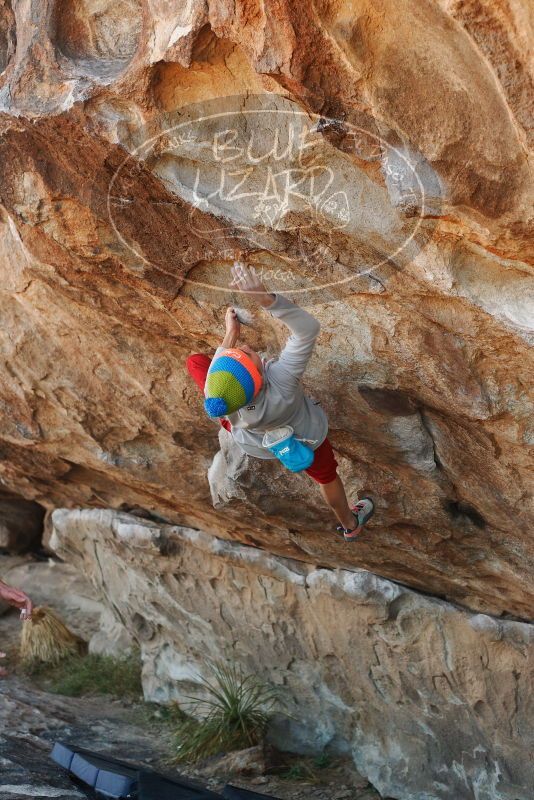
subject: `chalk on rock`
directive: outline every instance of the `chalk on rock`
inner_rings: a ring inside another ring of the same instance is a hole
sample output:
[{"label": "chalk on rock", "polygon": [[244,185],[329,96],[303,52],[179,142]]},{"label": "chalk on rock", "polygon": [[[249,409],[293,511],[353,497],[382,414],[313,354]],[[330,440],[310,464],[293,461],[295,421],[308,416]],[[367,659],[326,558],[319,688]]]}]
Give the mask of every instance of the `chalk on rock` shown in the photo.
[{"label": "chalk on rock", "polygon": [[254,314],[245,308],[239,307],[234,306],[234,310],[236,314],[237,318],[240,323],[250,327],[254,327],[255,323],[255,318]]}]

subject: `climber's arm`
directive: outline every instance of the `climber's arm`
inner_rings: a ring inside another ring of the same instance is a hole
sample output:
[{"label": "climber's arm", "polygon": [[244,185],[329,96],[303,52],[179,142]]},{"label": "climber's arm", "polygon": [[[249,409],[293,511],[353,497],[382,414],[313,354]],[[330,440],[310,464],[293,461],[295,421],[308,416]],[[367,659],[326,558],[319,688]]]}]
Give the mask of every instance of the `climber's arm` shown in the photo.
[{"label": "climber's arm", "polygon": [[232,268],[233,281],[231,285],[250,295],[274,317],[279,318],[289,329],[291,333],[281,354],[277,361],[272,364],[271,375],[289,389],[299,381],[311,357],[320,328],[319,322],[310,314],[282,296],[274,293],[268,293],[253,267],[247,267],[241,264],[237,264]]},{"label": "climber's arm", "polygon": [[316,318],[281,295],[277,294],[275,300],[268,310],[272,316],[281,320],[289,329],[291,333],[277,361],[273,363],[271,370],[273,375],[285,384],[297,383],[302,376],[312,355],[317,337],[320,331],[320,324]]},{"label": "climber's arm", "polygon": [[231,348],[235,347],[240,335],[240,324],[235,311],[232,307],[229,307],[226,312],[225,319],[225,323],[226,329],[225,336],[221,344],[217,349],[218,352],[223,349]]}]

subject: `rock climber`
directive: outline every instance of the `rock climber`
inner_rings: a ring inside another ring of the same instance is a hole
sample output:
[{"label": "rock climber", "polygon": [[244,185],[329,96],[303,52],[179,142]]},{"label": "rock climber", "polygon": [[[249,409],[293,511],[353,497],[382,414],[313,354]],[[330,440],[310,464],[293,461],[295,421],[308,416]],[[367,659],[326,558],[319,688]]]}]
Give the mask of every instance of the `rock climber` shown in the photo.
[{"label": "rock climber", "polygon": [[[302,376],[311,357],[321,325],[313,316],[278,293],[268,293],[254,268],[236,262],[232,268],[232,280],[230,286],[251,297],[274,317],[279,319],[290,329],[290,336],[278,358],[266,360],[246,344],[237,345],[241,332],[241,325],[234,307],[228,308],[225,315],[226,333],[213,358],[203,354],[194,354],[187,358],[187,369],[205,397],[204,406],[209,417],[220,419],[220,424],[230,433],[238,446],[247,454],[264,459],[278,458],[295,472],[294,463],[310,464],[304,470],[319,486],[323,497],[335,514],[340,524],[336,530],[348,542],[355,541],[374,512],[374,502],[369,498],[363,498],[351,507],[348,502],[342,481],[337,472],[337,464],[331,444],[327,437],[328,420],[319,402],[305,395],[301,383]],[[267,449],[265,434],[280,429],[286,437],[280,448]],[[297,462],[290,461],[296,453]]]},{"label": "rock climber", "polygon": [[[1,600],[21,610],[20,616],[22,620],[30,620],[32,616],[33,606],[31,599],[23,592],[7,584],[0,580],[0,600]],[[7,672],[4,668],[0,667],[0,677],[5,677]],[[0,658],[4,658],[6,654],[0,651]]]}]

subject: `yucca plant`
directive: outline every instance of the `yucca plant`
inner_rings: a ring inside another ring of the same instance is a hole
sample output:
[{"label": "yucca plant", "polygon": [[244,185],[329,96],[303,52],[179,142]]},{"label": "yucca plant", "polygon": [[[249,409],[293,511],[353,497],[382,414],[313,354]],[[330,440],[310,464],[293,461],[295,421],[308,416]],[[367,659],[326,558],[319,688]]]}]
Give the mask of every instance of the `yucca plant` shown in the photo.
[{"label": "yucca plant", "polygon": [[240,668],[221,664],[210,664],[212,680],[201,678],[200,683],[207,696],[203,698],[189,697],[192,715],[199,715],[201,719],[189,718],[178,727],[177,734],[177,761],[195,762],[216,754],[253,746],[261,742],[274,707],[279,697],[279,690],[268,685],[253,675],[244,675]]}]

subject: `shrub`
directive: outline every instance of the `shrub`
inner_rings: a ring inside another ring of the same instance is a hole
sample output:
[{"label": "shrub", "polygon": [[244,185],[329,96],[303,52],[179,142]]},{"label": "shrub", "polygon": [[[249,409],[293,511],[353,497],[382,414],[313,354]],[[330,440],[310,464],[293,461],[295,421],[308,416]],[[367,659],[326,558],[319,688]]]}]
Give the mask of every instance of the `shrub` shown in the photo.
[{"label": "shrub", "polygon": [[201,684],[208,696],[204,698],[189,697],[193,704],[192,713],[201,715],[200,719],[189,718],[178,726],[176,739],[177,743],[177,760],[181,761],[194,762],[216,754],[249,747],[257,744],[262,740],[273,708],[278,698],[278,690],[269,686],[253,675],[244,675],[238,667],[215,664],[211,666],[212,680],[202,679]]}]

